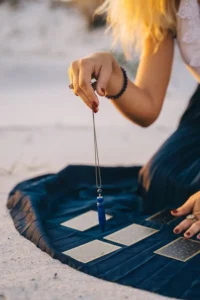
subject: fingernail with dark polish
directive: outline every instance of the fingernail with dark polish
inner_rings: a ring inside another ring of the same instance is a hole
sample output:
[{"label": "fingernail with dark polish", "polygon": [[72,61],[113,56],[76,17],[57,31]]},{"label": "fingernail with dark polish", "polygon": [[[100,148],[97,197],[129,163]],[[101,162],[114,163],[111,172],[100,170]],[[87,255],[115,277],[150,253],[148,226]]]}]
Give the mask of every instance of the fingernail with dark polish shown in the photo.
[{"label": "fingernail with dark polish", "polygon": [[98,106],[99,105],[95,102],[92,103],[94,108],[97,108]]},{"label": "fingernail with dark polish", "polygon": [[179,229],[175,229],[174,231],[177,235],[179,233]]},{"label": "fingernail with dark polish", "polygon": [[178,213],[177,209],[173,209],[175,210],[171,210],[173,211],[171,212],[175,214]]},{"label": "fingernail with dark polish", "polygon": [[104,94],[105,96],[105,89],[103,87],[101,90]]},{"label": "fingernail with dark polish", "polygon": [[189,236],[190,236],[190,232],[187,232],[186,235]]},{"label": "fingernail with dark polish", "polygon": [[97,108],[93,108],[93,112],[96,113],[98,112],[98,109]]}]

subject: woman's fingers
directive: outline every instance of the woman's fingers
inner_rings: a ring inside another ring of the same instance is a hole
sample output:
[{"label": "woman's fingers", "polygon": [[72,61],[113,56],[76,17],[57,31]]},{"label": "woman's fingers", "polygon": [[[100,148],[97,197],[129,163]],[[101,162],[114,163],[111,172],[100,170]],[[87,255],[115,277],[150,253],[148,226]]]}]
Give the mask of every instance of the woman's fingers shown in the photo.
[{"label": "woman's fingers", "polygon": [[97,81],[96,89],[98,94],[101,96],[105,96],[105,91],[108,84],[110,78],[112,74],[112,65],[106,65],[108,66],[103,66],[101,67]]},{"label": "woman's fingers", "polygon": [[[73,75],[70,67],[68,70],[69,81],[70,85],[73,85]],[[70,86],[69,85],[69,87],[70,87]]]},{"label": "woman's fingers", "polygon": [[191,225],[195,222],[192,220],[186,219],[184,220],[178,225],[174,228],[173,232],[176,234],[182,233],[184,231],[191,227]]},{"label": "woman's fingers", "polygon": [[[173,231],[177,234],[181,233],[185,230],[184,236],[185,238],[189,238],[194,236],[195,235],[199,232],[200,232],[200,192],[198,192],[189,197],[191,198],[189,198],[183,205],[176,210],[172,210],[171,213],[176,216],[181,216],[185,215],[190,214],[194,215],[195,219],[186,219],[182,221],[179,225],[175,227]],[[200,234],[198,234],[197,238],[200,239]]]},{"label": "woman's fingers", "polygon": [[200,221],[194,221],[186,219],[183,221],[177,226],[173,230],[175,234],[178,234],[183,232],[184,231],[185,231],[184,236],[186,238],[190,238],[192,237],[200,231]]},{"label": "woman's fingers", "polygon": [[70,84],[73,83],[73,78],[71,70],[71,68],[69,68],[68,71],[68,73]]},{"label": "woman's fingers", "polygon": [[80,96],[80,97],[86,105],[96,113],[97,113],[99,109],[97,104],[95,103],[91,103],[88,99],[87,97],[82,90],[79,90],[79,92],[78,96]]},{"label": "woman's fingers", "polygon": [[92,71],[87,68],[82,67],[85,65],[82,65],[79,72],[79,86],[80,88],[83,92],[92,106],[95,103],[97,107],[99,104],[99,102],[98,97],[97,97],[91,84],[91,73]]},{"label": "woman's fingers", "polygon": [[84,67],[84,65],[82,61],[76,61],[71,64],[71,65],[68,72],[71,83],[73,83],[73,87],[74,87],[73,91],[76,96],[80,96],[81,98],[89,108],[93,109],[94,113],[98,112],[99,101],[97,97],[91,84],[91,76],[92,71],[88,67]]},{"label": "woman's fingers", "polygon": [[69,75],[71,82],[72,83],[74,88],[73,89],[74,94],[77,96],[79,95],[80,88],[79,87],[79,70],[78,66],[76,62],[73,62],[69,70]]},{"label": "woman's fingers", "polygon": [[193,209],[195,201],[193,197],[190,197],[182,206],[175,210],[173,210],[171,211],[172,215],[177,216],[182,216],[190,213]]},{"label": "woman's fingers", "polygon": [[[90,103],[90,106],[94,106],[99,107],[99,101],[91,83],[93,77],[97,80],[96,85],[96,92],[101,96],[105,96],[106,91],[110,81],[114,78],[113,86],[115,86],[115,78],[118,78],[119,72],[121,73],[121,68],[110,53],[106,52],[100,52],[88,56],[81,59],[73,62],[70,67],[70,75],[73,79],[74,91],[76,95],[80,95],[85,102]],[[111,76],[114,75],[114,77]]]},{"label": "woman's fingers", "polygon": [[200,231],[200,221],[197,221],[193,223],[188,229],[185,233],[184,236],[185,238],[189,238],[192,237]]},{"label": "woman's fingers", "polygon": [[192,196],[195,202],[194,205],[193,213],[198,220],[200,220],[200,192],[195,193],[193,196]]},{"label": "woman's fingers", "polygon": [[[194,207],[194,203],[195,203],[192,197],[190,197],[183,205],[176,210],[172,210],[171,213],[175,216],[183,216],[188,214],[192,212]],[[187,232],[183,235],[187,238],[192,237],[188,234],[189,232],[188,230],[196,220],[194,220],[184,219],[179,225],[174,228],[173,232],[176,234],[182,233],[183,231],[187,230]]]}]

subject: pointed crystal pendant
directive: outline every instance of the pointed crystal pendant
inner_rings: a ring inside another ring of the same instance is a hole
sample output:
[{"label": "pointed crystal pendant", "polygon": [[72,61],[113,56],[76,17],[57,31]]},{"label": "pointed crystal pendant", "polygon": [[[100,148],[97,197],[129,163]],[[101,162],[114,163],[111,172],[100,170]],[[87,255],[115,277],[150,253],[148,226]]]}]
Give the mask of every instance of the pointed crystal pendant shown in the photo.
[{"label": "pointed crystal pendant", "polygon": [[105,228],[105,224],[106,220],[105,213],[104,203],[104,199],[100,194],[97,198],[97,203],[98,213],[99,225],[102,231],[103,232]]}]

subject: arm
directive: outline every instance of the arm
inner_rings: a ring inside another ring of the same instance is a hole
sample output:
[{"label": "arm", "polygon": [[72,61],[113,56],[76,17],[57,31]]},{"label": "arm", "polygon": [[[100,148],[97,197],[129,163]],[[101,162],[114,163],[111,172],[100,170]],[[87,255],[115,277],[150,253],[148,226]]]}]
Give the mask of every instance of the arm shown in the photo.
[{"label": "arm", "polygon": [[[112,101],[119,111],[129,119],[140,126],[147,127],[155,121],[161,110],[170,77],[172,67],[174,43],[170,33],[161,44],[157,52],[153,55],[153,43],[149,38],[146,42],[137,73],[135,84],[130,81],[129,80],[127,89],[120,99]],[[70,82],[73,83],[73,90],[76,96],[80,96],[87,106],[95,112],[98,112],[99,106],[99,100],[91,85],[91,78],[97,78],[96,89],[97,95],[104,96],[105,94],[118,94],[123,84],[123,77],[120,67],[117,62],[111,54],[106,52],[98,52],[100,53],[95,53],[76,61],[72,62],[69,71]]]},{"label": "arm", "polygon": [[[129,79],[128,87],[127,89],[120,99],[111,101],[120,112],[132,121],[141,126],[146,127],[152,124],[156,120],[160,113],[164,100],[170,77],[171,73],[173,59],[174,45],[174,41],[169,34],[161,44],[157,52],[153,55],[153,44],[149,38],[146,42],[137,73],[135,83],[132,83]],[[119,87],[123,86],[123,80],[119,66],[114,62],[116,70],[111,77],[108,83],[106,91],[107,94],[117,94],[119,91]]]}]

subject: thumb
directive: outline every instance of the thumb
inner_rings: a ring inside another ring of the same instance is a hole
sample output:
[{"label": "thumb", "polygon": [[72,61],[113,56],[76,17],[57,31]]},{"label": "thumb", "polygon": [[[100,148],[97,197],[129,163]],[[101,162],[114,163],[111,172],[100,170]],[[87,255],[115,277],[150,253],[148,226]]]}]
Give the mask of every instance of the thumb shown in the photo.
[{"label": "thumb", "polygon": [[192,197],[190,197],[184,204],[177,209],[171,211],[172,215],[177,216],[181,216],[191,213],[191,212],[193,209],[194,205],[194,201]]},{"label": "thumb", "polygon": [[102,67],[97,80],[96,91],[99,95],[100,96],[105,96],[105,91],[107,87],[109,81],[112,73],[112,68],[110,67],[103,67],[102,65]]}]

